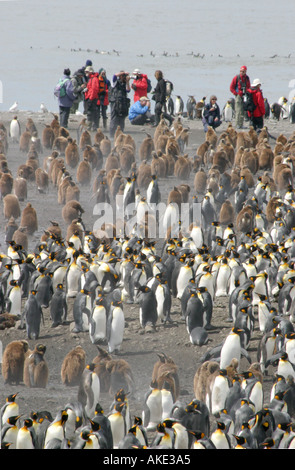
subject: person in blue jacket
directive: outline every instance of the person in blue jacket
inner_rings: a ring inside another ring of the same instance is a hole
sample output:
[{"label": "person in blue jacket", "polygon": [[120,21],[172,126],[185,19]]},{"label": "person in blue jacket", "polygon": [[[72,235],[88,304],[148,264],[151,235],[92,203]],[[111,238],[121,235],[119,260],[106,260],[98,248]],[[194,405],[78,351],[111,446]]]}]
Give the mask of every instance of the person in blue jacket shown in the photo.
[{"label": "person in blue jacket", "polygon": [[208,128],[208,126],[210,126],[214,129],[220,126],[222,122],[220,118],[220,109],[217,103],[217,98],[214,94],[210,98],[210,103],[206,104],[204,108],[202,121],[204,127],[204,131],[207,132]]},{"label": "person in blue jacket", "polygon": [[147,122],[149,122],[153,124],[155,120],[155,117],[151,114],[150,109],[150,100],[145,96],[143,96],[130,107],[129,112],[129,120],[132,125],[143,125]]},{"label": "person in blue jacket", "polygon": [[55,91],[55,94],[58,98],[60,122],[61,127],[68,128],[68,121],[71,108],[77,96],[75,95],[74,90],[73,83],[71,79],[71,72],[68,68],[64,70],[64,74],[60,81],[64,85],[65,93],[61,94],[57,91]]}]

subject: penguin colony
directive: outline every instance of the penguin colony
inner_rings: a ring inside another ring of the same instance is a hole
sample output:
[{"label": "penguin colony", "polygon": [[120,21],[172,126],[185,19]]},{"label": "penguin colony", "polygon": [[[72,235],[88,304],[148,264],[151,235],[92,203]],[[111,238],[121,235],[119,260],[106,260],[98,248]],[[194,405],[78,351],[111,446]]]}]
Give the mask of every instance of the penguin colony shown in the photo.
[{"label": "penguin colony", "polygon": [[[38,229],[38,215],[30,201],[22,212],[18,196],[13,193],[15,178],[9,169],[9,138],[5,126],[1,125],[2,154],[0,183],[4,217],[7,221],[6,234],[7,251],[1,253],[1,328],[13,326],[18,319],[27,340],[10,342],[4,350],[2,372],[5,383],[44,388],[50,379],[50,366],[46,361],[46,346],[41,342],[45,308],[49,313],[53,328],[71,323],[72,333],[89,335],[89,340],[97,349],[97,355],[87,363],[84,349],[79,346],[65,356],[61,371],[61,382],[66,386],[77,386],[77,402],[66,404],[54,418],[49,411],[33,411],[29,417],[21,416],[16,394],[9,395],[1,409],[1,446],[13,448],[173,448],[177,449],[294,448],[294,438],[294,262],[295,193],[293,188],[295,136],[279,136],[273,141],[265,127],[258,136],[254,129],[238,132],[230,125],[218,136],[210,127],[193,158],[185,154],[189,134],[179,117],[169,129],[163,119],[157,127],[153,138],[148,134],[138,150],[132,137],[118,129],[113,144],[99,129],[94,137],[87,131],[82,120],[75,142],[55,117],[50,125],[46,125],[40,140],[33,119],[28,119],[25,131],[19,135],[19,148],[28,158],[16,173],[41,194],[54,188],[66,230],[65,235],[58,222],[50,221],[34,250],[27,251],[28,244],[17,242],[14,237],[18,228],[29,239]],[[128,362],[118,357],[124,338],[125,323],[124,304],[138,304],[138,321],[142,329],[156,331],[158,324],[169,327],[174,321],[171,311],[172,301],[180,305],[180,316],[190,342],[197,347],[207,346],[197,365],[193,381],[195,395],[189,403],[182,403],[177,363],[160,351],[142,405],[142,415],[132,419],[129,400],[137,386]],[[122,216],[121,229],[105,225],[93,231],[85,228],[79,195],[92,182],[93,203],[112,203]],[[179,182],[168,195],[164,243],[159,253],[148,233],[151,222],[158,223],[152,206],[162,201],[158,180],[174,176]],[[228,305],[225,321],[228,326],[228,336],[217,346],[210,349],[210,336],[214,331],[214,303],[224,297]],[[190,202],[190,216],[196,203],[201,210],[199,219],[191,218],[186,226],[181,226],[177,237],[173,237],[173,211],[184,202]],[[254,364],[249,353],[254,331],[260,338]],[[106,414],[100,405],[101,394],[106,392],[114,398]],[[270,397],[265,396],[263,384],[270,372],[274,374]],[[128,227],[130,204],[135,203],[136,223]],[[18,142],[17,131],[10,132],[13,143]],[[45,149],[52,152],[49,156],[40,158]],[[193,173],[193,185],[186,184]],[[37,343],[30,349],[30,341]]]}]

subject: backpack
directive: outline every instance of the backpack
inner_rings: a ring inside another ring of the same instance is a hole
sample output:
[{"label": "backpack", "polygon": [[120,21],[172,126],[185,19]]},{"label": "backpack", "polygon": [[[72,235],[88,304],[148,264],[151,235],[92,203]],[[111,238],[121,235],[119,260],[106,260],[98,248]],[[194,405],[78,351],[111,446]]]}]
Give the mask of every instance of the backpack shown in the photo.
[{"label": "backpack", "polygon": [[173,83],[171,81],[167,80],[165,80],[166,84],[166,96],[170,96],[173,90]]},{"label": "backpack", "polygon": [[148,77],[147,80],[147,93],[150,93],[152,89],[152,86],[151,81]]},{"label": "backpack", "polygon": [[244,106],[244,110],[249,112],[251,113],[255,110],[256,106],[254,103],[253,98],[253,94],[251,93],[246,92],[245,95]]},{"label": "backpack", "polygon": [[59,98],[61,98],[65,96],[66,94],[66,82],[70,79],[68,78],[64,79],[60,79],[54,90],[54,95]]}]

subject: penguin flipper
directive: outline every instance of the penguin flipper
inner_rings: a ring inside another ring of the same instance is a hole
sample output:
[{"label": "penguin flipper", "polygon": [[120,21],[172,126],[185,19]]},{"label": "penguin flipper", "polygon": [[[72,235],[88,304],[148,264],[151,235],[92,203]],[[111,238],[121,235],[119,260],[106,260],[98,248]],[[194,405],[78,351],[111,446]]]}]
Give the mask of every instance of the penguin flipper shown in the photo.
[{"label": "penguin flipper", "polygon": [[217,346],[213,348],[202,356],[200,360],[202,363],[207,361],[213,358],[217,361],[220,360],[220,354],[223,344],[222,342],[222,344]]},{"label": "penguin flipper", "polygon": [[243,348],[241,348],[241,353],[248,361],[250,365],[252,362],[251,358],[247,351]]}]

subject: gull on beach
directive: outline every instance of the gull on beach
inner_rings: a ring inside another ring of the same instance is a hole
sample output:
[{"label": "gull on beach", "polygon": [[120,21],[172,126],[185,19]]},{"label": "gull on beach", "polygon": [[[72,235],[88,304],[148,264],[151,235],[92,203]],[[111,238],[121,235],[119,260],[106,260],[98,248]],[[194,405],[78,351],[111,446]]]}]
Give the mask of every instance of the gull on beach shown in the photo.
[{"label": "gull on beach", "polygon": [[15,102],[9,109],[10,112],[13,112],[17,111],[18,107],[18,102]]},{"label": "gull on beach", "polygon": [[40,111],[44,113],[48,113],[48,109],[47,108],[44,104],[45,103],[41,103],[40,107]]}]

